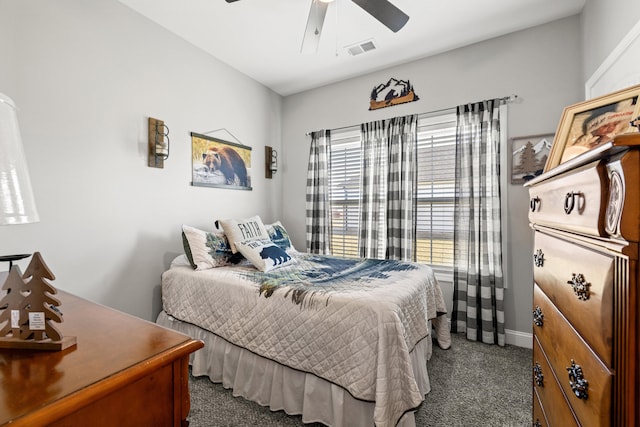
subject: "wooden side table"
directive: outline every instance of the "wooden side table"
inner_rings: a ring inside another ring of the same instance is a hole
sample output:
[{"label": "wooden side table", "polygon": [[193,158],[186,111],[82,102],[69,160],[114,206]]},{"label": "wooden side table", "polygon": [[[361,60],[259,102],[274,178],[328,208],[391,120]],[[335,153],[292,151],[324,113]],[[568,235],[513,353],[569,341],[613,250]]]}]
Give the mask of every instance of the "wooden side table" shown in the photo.
[{"label": "wooden side table", "polygon": [[77,345],[61,351],[44,351],[0,349],[0,426],[134,426],[139,427],[188,426],[186,419],[190,408],[188,381],[188,360],[191,353],[204,346],[202,342],[155,324],[83,299],[59,290],[55,297],[60,298],[64,321],[58,325],[63,335],[77,336]]}]

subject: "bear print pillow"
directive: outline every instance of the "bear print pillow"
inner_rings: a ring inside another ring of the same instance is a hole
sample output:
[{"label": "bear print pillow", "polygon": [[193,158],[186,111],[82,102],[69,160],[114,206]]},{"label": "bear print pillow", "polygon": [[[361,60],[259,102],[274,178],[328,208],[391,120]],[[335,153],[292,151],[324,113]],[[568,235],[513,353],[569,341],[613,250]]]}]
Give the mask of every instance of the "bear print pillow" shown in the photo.
[{"label": "bear print pillow", "polygon": [[295,259],[285,251],[270,240],[266,239],[253,239],[234,243],[237,250],[243,255],[259,270],[265,272],[294,263]]}]

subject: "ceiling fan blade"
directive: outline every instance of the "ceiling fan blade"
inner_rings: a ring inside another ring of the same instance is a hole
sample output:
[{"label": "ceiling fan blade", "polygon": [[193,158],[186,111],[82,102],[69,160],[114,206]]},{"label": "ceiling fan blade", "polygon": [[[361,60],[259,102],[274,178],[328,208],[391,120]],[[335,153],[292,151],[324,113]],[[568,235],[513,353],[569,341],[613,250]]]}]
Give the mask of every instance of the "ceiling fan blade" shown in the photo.
[{"label": "ceiling fan blade", "polygon": [[407,15],[387,0],[351,0],[376,19],[395,33],[403,27],[409,19],[409,16]]},{"label": "ceiling fan blade", "polygon": [[322,2],[318,0],[313,0],[311,4],[310,10],[301,48],[301,53],[310,54],[316,53],[317,51],[324,21],[327,13],[328,3]]}]

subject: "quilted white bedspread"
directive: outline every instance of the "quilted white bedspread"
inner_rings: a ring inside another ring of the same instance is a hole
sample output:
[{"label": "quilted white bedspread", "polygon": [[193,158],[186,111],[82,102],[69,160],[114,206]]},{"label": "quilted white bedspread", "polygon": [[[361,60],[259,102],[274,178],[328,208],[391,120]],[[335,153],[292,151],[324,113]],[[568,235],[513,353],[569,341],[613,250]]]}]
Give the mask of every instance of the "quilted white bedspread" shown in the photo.
[{"label": "quilted white bedspread", "polygon": [[346,389],[356,398],[375,402],[374,421],[377,426],[394,426],[403,413],[418,406],[423,399],[415,380],[409,354],[418,341],[429,335],[429,320],[446,311],[441,290],[430,268],[424,265],[385,260],[354,260],[297,253],[295,264],[262,274],[249,265],[217,268],[195,272],[190,266],[174,265],[162,275],[162,294],[164,311],[177,319],[194,324],[212,332],[234,344],[295,369],[312,373]]}]

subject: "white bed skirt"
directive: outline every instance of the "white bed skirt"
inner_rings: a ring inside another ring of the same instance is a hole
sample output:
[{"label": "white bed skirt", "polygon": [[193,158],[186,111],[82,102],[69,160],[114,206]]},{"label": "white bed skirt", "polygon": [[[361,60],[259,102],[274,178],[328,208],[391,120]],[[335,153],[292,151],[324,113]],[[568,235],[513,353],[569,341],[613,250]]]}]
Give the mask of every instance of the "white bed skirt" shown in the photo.
[{"label": "white bed skirt", "polygon": [[[221,383],[226,388],[232,388],[234,397],[240,396],[276,411],[282,410],[291,415],[301,415],[304,423],[318,422],[334,427],[373,427],[374,402],[358,400],[341,387],[314,375],[290,368],[234,345],[219,337],[197,326],[174,319],[163,311],[159,315],[156,322],[161,325],[183,333],[195,339],[202,340],[205,344],[203,348],[190,355],[193,376],[208,376],[212,382]],[[426,362],[432,356],[432,337],[427,337],[418,343],[410,354],[414,373],[420,391],[425,396],[430,390],[430,386]],[[397,425],[401,427],[415,427],[414,411],[406,412]]]}]

